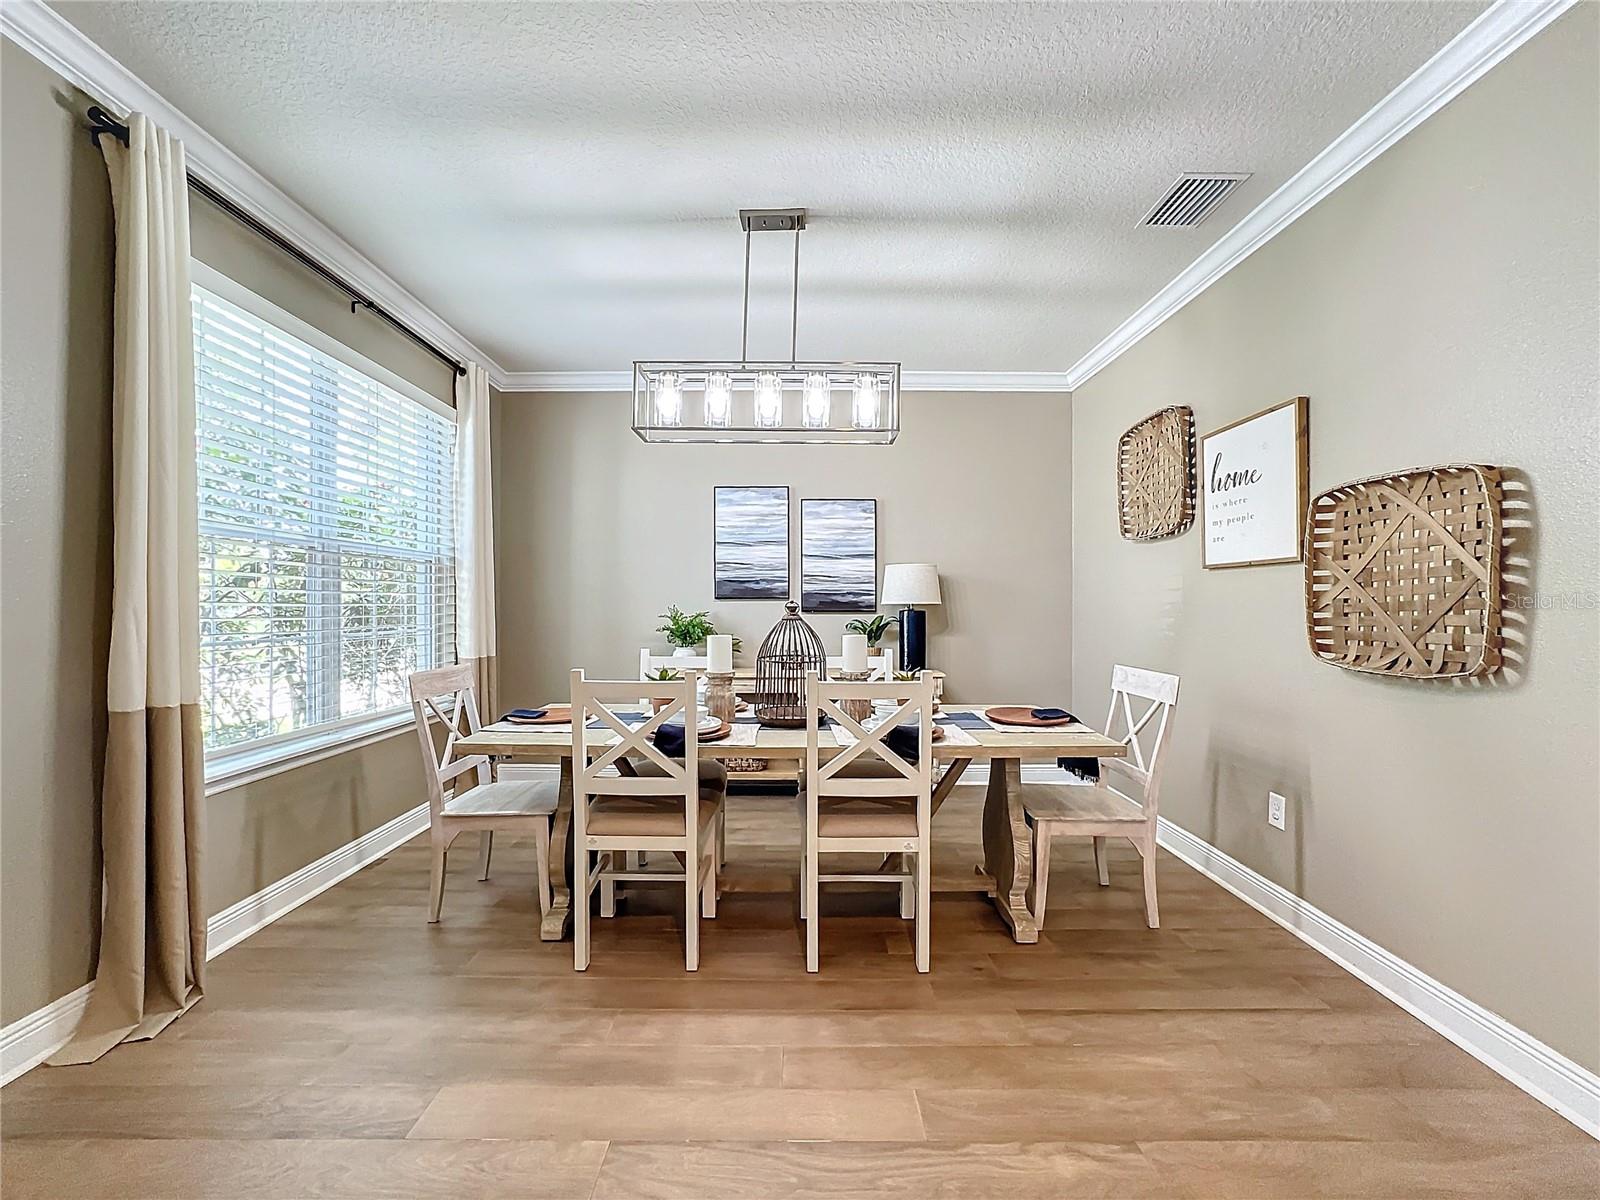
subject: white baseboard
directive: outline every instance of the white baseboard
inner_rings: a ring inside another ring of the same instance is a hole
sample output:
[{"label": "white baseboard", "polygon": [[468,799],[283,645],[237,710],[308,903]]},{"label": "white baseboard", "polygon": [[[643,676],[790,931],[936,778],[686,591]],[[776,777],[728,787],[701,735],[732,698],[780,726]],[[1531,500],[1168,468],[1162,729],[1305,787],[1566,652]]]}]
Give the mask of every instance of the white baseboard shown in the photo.
[{"label": "white baseboard", "polygon": [[64,1044],[76,1026],[87,1004],[92,987],[90,982],[48,1005],[0,1029],[0,1086],[7,1084],[37,1066]]},{"label": "white baseboard", "polygon": [[428,805],[424,803],[210,917],[208,924],[208,961],[267,925],[380,858],[429,827]]},{"label": "white baseboard", "polygon": [[[267,925],[390,852],[429,827],[428,805],[422,804],[209,918],[208,925],[208,960],[219,955]],[[81,1017],[92,988],[92,982],[0,1030],[0,1086],[6,1085],[42,1062],[67,1042]]]},{"label": "white baseboard", "polygon": [[1591,1136],[1600,1139],[1600,1077],[1495,1014],[1472,1001],[1193,834],[1162,817],[1157,839],[1161,846],[1274,921]]}]

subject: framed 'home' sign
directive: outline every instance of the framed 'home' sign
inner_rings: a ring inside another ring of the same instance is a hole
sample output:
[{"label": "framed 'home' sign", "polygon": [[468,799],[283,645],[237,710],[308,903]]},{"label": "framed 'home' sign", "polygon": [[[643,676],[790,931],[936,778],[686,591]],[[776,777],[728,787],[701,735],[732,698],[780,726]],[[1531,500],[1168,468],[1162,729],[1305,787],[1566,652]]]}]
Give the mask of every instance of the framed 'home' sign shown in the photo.
[{"label": "framed 'home' sign", "polygon": [[1259,412],[1205,435],[1200,446],[1203,566],[1208,569],[1300,561],[1308,501],[1308,398],[1301,396]]}]

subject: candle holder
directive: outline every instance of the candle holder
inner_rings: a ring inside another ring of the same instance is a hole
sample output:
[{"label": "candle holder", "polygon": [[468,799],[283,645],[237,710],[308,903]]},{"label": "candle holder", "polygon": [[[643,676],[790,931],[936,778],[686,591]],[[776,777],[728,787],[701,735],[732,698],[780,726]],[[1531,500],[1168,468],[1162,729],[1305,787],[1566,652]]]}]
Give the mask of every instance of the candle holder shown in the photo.
[{"label": "candle holder", "polygon": [[[848,699],[840,702],[840,710],[857,722],[864,722],[872,716],[873,706],[871,699]],[[871,671],[850,672],[838,671],[834,677],[840,681],[859,682],[868,681],[871,677]]]},{"label": "candle holder", "polygon": [[705,707],[708,714],[724,722],[731,723],[734,718],[737,703],[733,685],[734,673],[730,672],[707,672],[706,678]]}]

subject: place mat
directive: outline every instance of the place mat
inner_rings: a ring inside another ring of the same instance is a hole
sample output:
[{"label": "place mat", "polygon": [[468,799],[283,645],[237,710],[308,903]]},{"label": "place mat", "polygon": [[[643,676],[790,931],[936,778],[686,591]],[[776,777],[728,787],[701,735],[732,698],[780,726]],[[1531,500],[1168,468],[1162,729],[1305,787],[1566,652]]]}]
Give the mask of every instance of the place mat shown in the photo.
[{"label": "place mat", "polygon": [[[841,747],[853,746],[859,740],[853,733],[841,725],[833,731],[836,743]],[[943,729],[935,726],[932,731],[932,739],[935,744],[941,744],[951,740],[950,735],[955,730]],[[875,730],[881,722],[869,718],[862,726],[869,732]],[[978,744],[969,736],[968,742],[962,744]]]},{"label": "place mat", "polygon": [[935,717],[936,722],[949,726],[953,726],[965,729],[987,730],[995,728],[978,713],[972,712],[948,712]]},{"label": "place mat", "polygon": [[946,725],[943,730],[944,734],[942,741],[944,745],[976,746],[980,744],[967,729],[959,725]]},{"label": "place mat", "polygon": [[510,714],[505,715],[495,724],[536,728],[551,725],[571,724],[572,716],[571,704],[565,705],[549,705],[543,711],[544,715],[537,718],[517,718]]},{"label": "place mat", "polygon": [[757,738],[761,728],[753,723],[741,723],[736,721],[731,725],[730,732],[725,738],[721,739],[721,744],[743,747],[753,747],[757,745]]}]

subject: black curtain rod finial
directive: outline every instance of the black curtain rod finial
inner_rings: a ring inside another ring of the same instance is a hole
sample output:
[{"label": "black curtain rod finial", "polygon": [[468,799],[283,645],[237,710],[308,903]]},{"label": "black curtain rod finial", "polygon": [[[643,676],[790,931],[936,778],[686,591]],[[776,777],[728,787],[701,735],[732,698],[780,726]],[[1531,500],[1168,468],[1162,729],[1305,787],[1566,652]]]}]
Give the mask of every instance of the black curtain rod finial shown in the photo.
[{"label": "black curtain rod finial", "polygon": [[88,110],[86,115],[90,124],[89,128],[91,140],[98,148],[101,136],[109,134],[125,145],[129,144],[130,133],[128,125],[117,121],[100,106],[94,104]]}]

